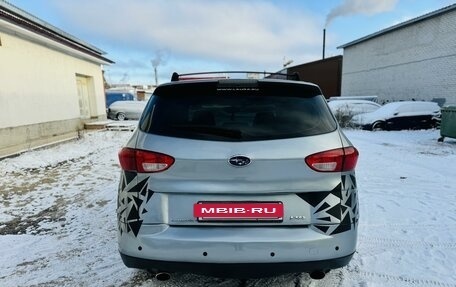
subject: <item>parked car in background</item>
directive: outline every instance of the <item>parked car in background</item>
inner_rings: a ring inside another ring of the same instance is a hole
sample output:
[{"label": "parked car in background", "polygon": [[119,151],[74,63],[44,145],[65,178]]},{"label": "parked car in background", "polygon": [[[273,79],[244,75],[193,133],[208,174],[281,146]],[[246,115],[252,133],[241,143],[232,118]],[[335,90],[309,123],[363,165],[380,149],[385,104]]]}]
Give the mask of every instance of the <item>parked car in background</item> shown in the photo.
[{"label": "parked car in background", "polygon": [[347,265],[356,250],[358,214],[358,197],[355,174],[358,152],[336,123],[318,86],[295,80],[229,78],[188,79],[190,75],[179,76],[175,72],[171,82],[157,87],[142,116],[139,125],[126,145],[119,153],[122,174],[119,185],[117,214],[119,250],[125,266],[152,270],[157,278],[168,279],[171,272],[187,272],[239,278],[268,277],[283,273],[308,272],[312,278],[322,278],[327,271]]},{"label": "parked car in background", "polygon": [[334,100],[327,103],[329,107],[335,116],[341,126],[347,126],[352,117],[359,114],[372,112],[380,108],[381,106],[380,104],[367,100]]},{"label": "parked car in background", "polygon": [[106,105],[106,109],[107,108],[113,103],[117,101],[132,101],[136,100],[136,98],[132,92],[128,91],[118,91],[116,90],[110,91],[109,90],[105,92]]},{"label": "parked car in background", "polygon": [[329,98],[328,101],[336,101],[343,100],[341,101],[348,100],[366,100],[374,102],[378,102],[378,96],[374,95],[368,96],[364,96],[360,95],[358,96],[334,96]]},{"label": "parked car in background", "polygon": [[130,119],[132,120],[139,119],[147,103],[146,101],[116,101],[109,106],[108,111],[108,118],[116,120],[121,120],[119,121]]},{"label": "parked car in background", "polygon": [[440,114],[440,108],[437,103],[431,102],[409,101],[405,101],[401,102],[395,102],[386,104],[372,113],[364,113],[353,116],[351,120],[351,124],[370,130],[389,130],[412,129],[426,129],[435,127],[437,123],[436,120]]}]

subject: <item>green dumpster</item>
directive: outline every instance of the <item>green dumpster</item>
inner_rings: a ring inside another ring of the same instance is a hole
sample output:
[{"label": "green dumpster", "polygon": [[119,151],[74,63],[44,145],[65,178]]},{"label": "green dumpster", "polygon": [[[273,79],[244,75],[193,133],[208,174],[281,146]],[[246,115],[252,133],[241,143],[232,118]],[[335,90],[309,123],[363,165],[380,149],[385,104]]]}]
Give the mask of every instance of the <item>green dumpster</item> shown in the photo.
[{"label": "green dumpster", "polygon": [[441,109],[441,118],[440,131],[441,137],[437,140],[442,143],[445,137],[456,138],[456,106],[446,106]]}]

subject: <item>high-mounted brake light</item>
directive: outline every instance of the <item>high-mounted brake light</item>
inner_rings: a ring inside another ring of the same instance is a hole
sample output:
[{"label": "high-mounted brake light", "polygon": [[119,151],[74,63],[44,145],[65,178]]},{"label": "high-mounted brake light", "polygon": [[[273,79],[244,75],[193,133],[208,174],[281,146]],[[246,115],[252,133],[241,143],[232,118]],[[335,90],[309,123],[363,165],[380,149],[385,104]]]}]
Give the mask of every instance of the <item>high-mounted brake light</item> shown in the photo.
[{"label": "high-mounted brake light", "polygon": [[169,168],[175,162],[174,158],[168,155],[150,151],[140,150],[129,148],[123,148],[119,153],[119,161],[121,166],[123,170],[136,172],[141,173],[148,173],[161,172]]},{"label": "high-mounted brake light", "polygon": [[356,148],[352,147],[348,147],[346,148],[342,148],[320,152],[309,156],[305,158],[305,161],[309,167],[316,171],[321,172],[341,172],[354,170],[356,166],[359,154]]}]

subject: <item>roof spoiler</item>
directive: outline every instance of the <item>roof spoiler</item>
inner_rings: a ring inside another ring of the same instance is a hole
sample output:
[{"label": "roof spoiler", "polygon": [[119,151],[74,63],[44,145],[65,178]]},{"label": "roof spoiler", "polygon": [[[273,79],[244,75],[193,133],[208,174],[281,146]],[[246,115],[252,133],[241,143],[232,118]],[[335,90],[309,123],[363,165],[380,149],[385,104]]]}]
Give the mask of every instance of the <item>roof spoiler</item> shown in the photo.
[{"label": "roof spoiler", "polygon": [[228,74],[245,74],[247,79],[253,79],[266,78],[273,79],[292,80],[299,81],[300,78],[298,73],[289,74],[285,73],[273,72],[268,72],[246,71],[216,71],[212,72],[203,72],[180,74],[174,72],[171,77],[171,81],[173,82],[185,80],[208,79],[228,79],[230,78]]}]

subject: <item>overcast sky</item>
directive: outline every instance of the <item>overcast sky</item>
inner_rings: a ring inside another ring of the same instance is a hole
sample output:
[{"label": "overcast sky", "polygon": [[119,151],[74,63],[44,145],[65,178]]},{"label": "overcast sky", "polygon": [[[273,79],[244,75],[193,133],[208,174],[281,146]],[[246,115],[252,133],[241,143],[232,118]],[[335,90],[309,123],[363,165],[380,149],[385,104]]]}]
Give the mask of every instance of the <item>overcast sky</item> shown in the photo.
[{"label": "overcast sky", "polygon": [[114,0],[8,0],[9,2],[43,20],[107,52],[106,57],[117,63],[105,68],[107,81],[111,83],[154,84],[153,64],[157,65],[159,84],[168,81],[172,72],[190,72],[216,70],[243,70],[276,71],[281,69],[285,61],[293,60],[291,66],[321,59],[322,55],[322,29],[327,26],[326,57],[343,54],[336,47],[379,30],[448,5],[455,1],[437,0],[270,0],[261,1],[257,0],[130,0],[126,1]]}]

